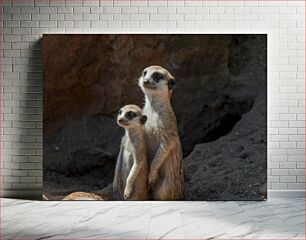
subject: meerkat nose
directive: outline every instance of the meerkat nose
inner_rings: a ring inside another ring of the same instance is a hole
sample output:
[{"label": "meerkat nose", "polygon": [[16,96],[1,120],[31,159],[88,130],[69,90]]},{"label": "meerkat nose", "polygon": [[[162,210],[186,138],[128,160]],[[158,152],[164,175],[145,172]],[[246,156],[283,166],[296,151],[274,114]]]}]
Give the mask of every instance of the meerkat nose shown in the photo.
[{"label": "meerkat nose", "polygon": [[146,79],[142,82],[145,84],[149,84],[149,80],[147,79]]}]

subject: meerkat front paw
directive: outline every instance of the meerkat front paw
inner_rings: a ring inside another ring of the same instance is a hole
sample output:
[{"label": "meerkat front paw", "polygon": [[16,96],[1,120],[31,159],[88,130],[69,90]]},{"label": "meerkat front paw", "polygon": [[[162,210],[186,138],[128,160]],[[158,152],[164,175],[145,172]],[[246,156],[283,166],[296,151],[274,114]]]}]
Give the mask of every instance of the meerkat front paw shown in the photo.
[{"label": "meerkat front paw", "polygon": [[132,192],[132,188],[125,188],[124,193],[124,199],[127,200],[131,197]]},{"label": "meerkat front paw", "polygon": [[153,173],[150,172],[148,178],[148,187],[150,191],[155,184],[156,184],[157,178],[157,174]]}]

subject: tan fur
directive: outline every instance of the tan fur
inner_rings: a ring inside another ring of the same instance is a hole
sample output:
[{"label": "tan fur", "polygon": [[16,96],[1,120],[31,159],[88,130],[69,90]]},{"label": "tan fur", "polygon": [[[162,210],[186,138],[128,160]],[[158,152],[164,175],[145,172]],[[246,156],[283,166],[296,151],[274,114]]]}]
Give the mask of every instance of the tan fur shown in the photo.
[{"label": "tan fur", "polygon": [[92,193],[82,192],[74,192],[68,195],[64,198],[62,199],[67,201],[72,200],[80,200],[78,201],[83,200],[104,200],[99,196],[97,195]]},{"label": "tan fur", "polygon": [[[147,178],[148,174],[147,155],[144,136],[144,126],[141,122],[143,115],[141,109],[135,105],[127,105],[122,108],[118,116],[118,124],[125,129],[125,133],[121,143],[120,152],[118,156],[113,185],[113,192],[115,200],[148,200],[148,195]],[[138,115],[131,120],[130,120],[125,117],[127,112],[132,111]]]},{"label": "tan fur", "polygon": [[49,197],[47,197],[45,193],[44,195],[43,193],[42,198],[44,201],[49,200],[50,200]]},{"label": "tan fur", "polygon": [[[169,89],[168,83],[174,81],[173,76],[165,69],[159,66],[151,66],[143,70],[143,74],[139,80],[139,84],[145,95],[145,105],[143,109],[143,114],[147,115],[148,119],[145,125],[145,137],[148,155],[148,161],[150,165],[149,169],[148,182],[152,198],[155,200],[184,200],[184,179],[181,144],[178,136],[176,118],[171,105],[170,100],[172,92],[172,88]],[[158,82],[154,81],[153,75],[156,71],[163,75],[163,79]],[[146,85],[143,83],[150,81]]]}]

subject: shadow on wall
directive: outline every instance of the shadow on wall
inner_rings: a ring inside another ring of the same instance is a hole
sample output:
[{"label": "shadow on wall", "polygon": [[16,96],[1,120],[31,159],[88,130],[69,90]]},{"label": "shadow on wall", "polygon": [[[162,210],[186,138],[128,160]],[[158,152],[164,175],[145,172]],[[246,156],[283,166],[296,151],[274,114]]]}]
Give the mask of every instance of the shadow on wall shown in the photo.
[{"label": "shadow on wall", "polygon": [[[20,141],[18,142],[20,151],[20,155],[16,156],[12,156],[14,161],[20,162],[20,169],[28,169],[28,175],[29,179],[25,182],[20,183],[19,190],[25,190],[29,191],[29,198],[32,199],[41,196],[42,186],[43,161],[42,150],[43,146],[42,141],[42,130],[43,117],[42,113],[43,107],[43,75],[42,77],[43,70],[42,47],[42,39],[40,39],[36,42],[29,44],[29,55],[27,68],[27,72],[20,72],[21,95],[20,96],[20,127],[22,131],[20,134]],[[20,196],[13,193],[11,194],[17,197],[28,197],[26,196]]]}]

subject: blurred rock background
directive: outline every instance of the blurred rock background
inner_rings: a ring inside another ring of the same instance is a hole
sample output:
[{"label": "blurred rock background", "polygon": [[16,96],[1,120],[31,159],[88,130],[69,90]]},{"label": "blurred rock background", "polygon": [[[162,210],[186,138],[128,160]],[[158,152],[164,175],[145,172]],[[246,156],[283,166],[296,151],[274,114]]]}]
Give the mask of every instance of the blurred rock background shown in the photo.
[{"label": "blurred rock background", "polygon": [[267,138],[267,35],[249,35],[44,35],[43,43],[44,51],[44,192],[51,199],[59,199],[73,191],[84,191],[98,193],[112,182],[117,155],[123,130],[118,127],[115,120],[117,112],[123,105],[133,103],[141,106],[143,102],[143,94],[137,85],[137,80],[144,68],[150,65],[161,65],[168,69],[176,78],[176,88],[172,99],[173,107],[177,117],[179,133],[181,139],[184,157],[186,200],[257,200],[266,198],[267,164],[266,146]]}]

